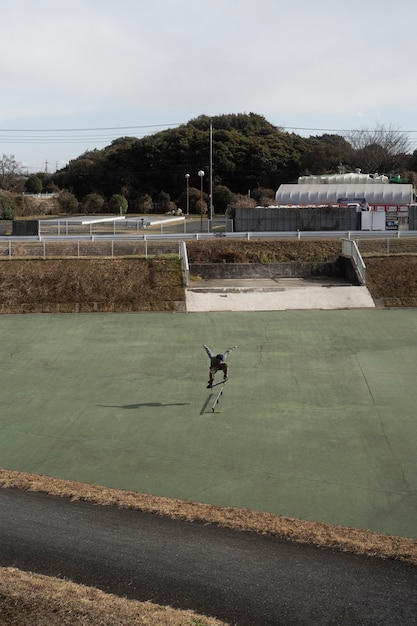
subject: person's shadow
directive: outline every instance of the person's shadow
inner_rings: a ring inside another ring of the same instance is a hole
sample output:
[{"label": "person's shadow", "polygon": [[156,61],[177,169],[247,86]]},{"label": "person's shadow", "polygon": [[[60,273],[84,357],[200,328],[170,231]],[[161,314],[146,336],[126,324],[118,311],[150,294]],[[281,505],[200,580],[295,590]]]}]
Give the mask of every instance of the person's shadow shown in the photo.
[{"label": "person's shadow", "polygon": [[107,408],[133,409],[139,409],[145,407],[151,408],[155,408],[169,406],[188,406],[190,403],[172,403],[150,402],[140,403],[121,405],[98,405],[96,406]]}]

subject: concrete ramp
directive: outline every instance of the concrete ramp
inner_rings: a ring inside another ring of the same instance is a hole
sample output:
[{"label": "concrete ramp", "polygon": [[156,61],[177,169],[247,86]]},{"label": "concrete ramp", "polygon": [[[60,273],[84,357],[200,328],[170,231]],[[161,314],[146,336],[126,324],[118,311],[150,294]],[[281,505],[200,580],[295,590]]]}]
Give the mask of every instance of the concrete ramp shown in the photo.
[{"label": "concrete ramp", "polygon": [[187,312],[224,311],[258,311],[312,309],[343,309],[374,308],[375,304],[366,286],[355,286],[340,279],[319,279],[281,278],[279,279],[243,279],[205,280],[192,283],[186,291],[186,306]]}]

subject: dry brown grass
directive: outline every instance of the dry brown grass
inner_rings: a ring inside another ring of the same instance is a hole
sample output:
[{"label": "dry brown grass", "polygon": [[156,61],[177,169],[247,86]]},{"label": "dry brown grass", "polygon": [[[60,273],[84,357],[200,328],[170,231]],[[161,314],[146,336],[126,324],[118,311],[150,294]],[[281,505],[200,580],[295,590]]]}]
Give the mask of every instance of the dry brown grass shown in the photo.
[{"label": "dry brown grass", "polygon": [[366,279],[367,287],[375,301],[381,306],[388,307],[417,307],[417,257],[414,255],[402,255],[400,256],[378,257],[368,256],[364,259],[366,266]]},{"label": "dry brown grass", "polygon": [[185,298],[183,284],[179,261],[171,259],[100,259],[6,260],[0,261],[1,313],[58,312],[86,312],[173,311]]},{"label": "dry brown grass", "polygon": [[0,568],[0,623],[9,626],[151,626],[225,626],[225,622],[199,615],[192,611],[181,611],[147,602],[129,600],[105,593],[95,588],[75,584],[69,581],[20,571],[14,568]]},{"label": "dry brown grass", "polygon": [[267,241],[247,241],[226,239],[214,241],[187,241],[187,252],[190,263],[223,263],[223,258],[229,263],[269,263],[314,262],[326,262],[335,260],[341,255],[341,240],[301,241],[283,241],[279,240]]}]

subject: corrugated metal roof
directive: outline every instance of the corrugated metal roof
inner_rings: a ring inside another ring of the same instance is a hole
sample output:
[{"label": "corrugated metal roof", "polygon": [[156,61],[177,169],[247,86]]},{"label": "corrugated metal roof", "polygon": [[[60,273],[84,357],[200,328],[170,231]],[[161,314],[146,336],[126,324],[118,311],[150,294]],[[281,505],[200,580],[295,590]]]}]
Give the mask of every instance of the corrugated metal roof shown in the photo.
[{"label": "corrugated metal roof", "polygon": [[276,193],[275,199],[278,205],[297,205],[326,204],[335,204],[339,203],[341,199],[348,199],[353,202],[355,198],[358,199],[364,198],[368,204],[375,205],[405,205],[413,202],[413,188],[411,184],[349,184],[326,184],[322,185],[318,184],[282,184]]},{"label": "corrugated metal roof", "polygon": [[389,179],[386,175],[372,174],[365,174],[358,172],[352,173],[311,176],[300,176],[298,179],[298,184],[343,184],[347,183],[352,184],[389,184]]}]

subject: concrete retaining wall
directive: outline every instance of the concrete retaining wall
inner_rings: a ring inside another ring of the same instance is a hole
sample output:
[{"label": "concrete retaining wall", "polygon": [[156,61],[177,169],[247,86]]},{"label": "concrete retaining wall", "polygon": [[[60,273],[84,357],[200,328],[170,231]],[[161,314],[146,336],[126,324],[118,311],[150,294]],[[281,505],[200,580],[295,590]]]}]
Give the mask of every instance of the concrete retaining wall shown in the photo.
[{"label": "concrete retaining wall", "polygon": [[328,230],[339,231],[349,231],[358,229],[358,214],[356,208],[338,207],[302,208],[257,207],[253,208],[235,208],[235,232],[298,231],[324,231]]},{"label": "concrete retaining wall", "polygon": [[314,276],[337,277],[346,277],[355,284],[358,284],[356,276],[350,260],[345,258],[339,257],[336,261],[324,263],[310,263],[306,262],[292,263],[275,263],[267,264],[247,263],[249,264],[239,263],[190,264],[190,273],[195,276],[198,276],[205,280],[220,279],[267,278],[306,278]]}]

